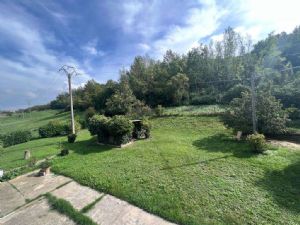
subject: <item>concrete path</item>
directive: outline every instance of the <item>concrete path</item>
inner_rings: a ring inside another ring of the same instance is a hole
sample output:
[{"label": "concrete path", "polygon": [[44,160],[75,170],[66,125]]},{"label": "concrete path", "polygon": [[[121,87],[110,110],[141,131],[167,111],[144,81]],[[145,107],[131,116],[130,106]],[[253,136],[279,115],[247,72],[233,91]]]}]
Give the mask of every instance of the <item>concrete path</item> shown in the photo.
[{"label": "concrete path", "polygon": [[42,177],[36,177],[36,171],[16,178],[8,182],[0,183],[0,225],[60,225],[64,224],[71,225],[75,223],[65,216],[50,208],[47,200],[42,195],[49,192],[53,195],[69,202],[76,210],[81,211],[85,206],[94,205],[85,214],[98,224],[105,225],[175,225],[132,205],[113,196],[100,193],[88,187],[79,184],[69,178],[63,176],[52,174]]}]

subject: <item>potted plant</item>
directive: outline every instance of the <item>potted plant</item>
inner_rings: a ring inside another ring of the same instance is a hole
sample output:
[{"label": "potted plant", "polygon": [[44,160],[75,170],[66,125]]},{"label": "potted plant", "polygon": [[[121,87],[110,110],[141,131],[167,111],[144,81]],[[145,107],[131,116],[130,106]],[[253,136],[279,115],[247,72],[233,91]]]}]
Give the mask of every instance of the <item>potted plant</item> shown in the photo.
[{"label": "potted plant", "polygon": [[39,173],[40,175],[44,176],[50,173],[50,169],[51,165],[52,165],[50,161],[46,160],[42,162],[40,166],[41,169]]}]

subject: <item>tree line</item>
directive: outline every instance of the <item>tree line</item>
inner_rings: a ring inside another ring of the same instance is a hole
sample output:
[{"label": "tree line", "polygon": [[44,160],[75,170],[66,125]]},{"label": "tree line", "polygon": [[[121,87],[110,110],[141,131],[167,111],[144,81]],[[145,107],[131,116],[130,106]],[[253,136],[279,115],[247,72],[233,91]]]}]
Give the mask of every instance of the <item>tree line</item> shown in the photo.
[{"label": "tree line", "polygon": [[[207,104],[227,104],[237,97],[241,97],[243,92],[249,92],[251,75],[255,73],[257,90],[270,93],[282,102],[285,107],[300,107],[300,67],[300,44],[300,27],[296,27],[292,33],[269,34],[267,38],[253,45],[250,37],[243,36],[229,27],[224,31],[222,40],[212,41],[208,44],[201,44],[197,47],[192,49],[185,54],[179,54],[171,50],[167,51],[160,61],[147,56],[136,56],[129,69],[120,71],[120,77],[118,81],[108,80],[104,85],[92,80],[88,81],[84,86],[73,90],[74,102],[74,108],[78,110],[85,110],[91,106],[100,112],[108,115],[125,114],[131,111],[142,110],[147,110],[147,107],[166,106],[171,106]],[[46,106],[37,106],[30,109],[64,109],[69,110],[69,94],[61,93]]]}]

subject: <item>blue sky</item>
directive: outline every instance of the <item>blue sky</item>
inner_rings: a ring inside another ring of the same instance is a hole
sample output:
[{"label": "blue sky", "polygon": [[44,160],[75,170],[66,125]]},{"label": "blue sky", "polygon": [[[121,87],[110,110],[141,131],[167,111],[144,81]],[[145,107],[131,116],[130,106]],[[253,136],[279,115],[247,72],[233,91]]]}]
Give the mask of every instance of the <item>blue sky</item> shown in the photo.
[{"label": "blue sky", "polygon": [[93,0],[86,1],[82,0],[24,0],[20,1],[0,0],[0,109],[14,109],[31,105],[47,103],[59,93],[67,90],[66,78],[57,71],[64,64],[76,66],[82,75],[74,79],[74,87],[84,84],[88,79],[94,79],[99,82],[104,82],[109,79],[118,80],[118,71],[129,66],[135,56],[148,54],[152,57],[159,59],[168,48],[180,53],[184,53],[201,42],[206,42],[211,39],[218,40],[226,27],[230,26],[245,35],[249,34],[256,41],[267,36],[267,34],[273,31],[277,33],[282,31],[291,32],[296,25],[300,25],[299,3],[295,0],[276,1],[266,0],[230,0],[226,1],[206,0],[147,0],[143,1],[131,0],[126,1],[116,0],[99,1]]}]

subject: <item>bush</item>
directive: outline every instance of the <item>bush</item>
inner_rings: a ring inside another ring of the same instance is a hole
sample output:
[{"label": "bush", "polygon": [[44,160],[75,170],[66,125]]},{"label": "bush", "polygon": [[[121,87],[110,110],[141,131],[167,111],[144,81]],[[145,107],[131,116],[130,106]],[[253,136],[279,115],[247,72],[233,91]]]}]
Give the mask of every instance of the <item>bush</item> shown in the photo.
[{"label": "bush", "polygon": [[205,105],[216,104],[217,100],[216,102],[216,97],[212,95],[200,95],[199,97],[199,94],[193,94],[192,96],[191,94],[190,103],[192,105]]},{"label": "bush", "polygon": [[251,147],[253,152],[258,153],[264,153],[262,152],[266,151],[266,143],[265,136],[262,134],[250,134],[252,135],[248,135],[246,139],[248,143],[249,143]]},{"label": "bush", "polygon": [[62,150],[61,151],[60,156],[65,156],[69,154],[69,150],[68,149],[64,149]]},{"label": "bush", "polygon": [[74,143],[76,139],[77,135],[75,134],[69,134],[68,137],[68,142],[70,143]]},{"label": "bush", "polygon": [[95,115],[96,115],[96,111],[94,107],[88,107],[90,108],[86,109],[85,113],[84,117],[85,115],[85,120],[88,124],[89,119]]},{"label": "bush", "polygon": [[22,143],[30,141],[32,137],[32,135],[30,131],[15,131],[1,136],[3,147],[6,147]]},{"label": "bush", "polygon": [[[282,134],[286,132],[286,124],[288,120],[286,111],[282,109],[282,104],[276,99],[268,93],[258,93],[257,98],[256,112],[257,118],[257,128],[258,132],[270,135]],[[236,131],[241,131],[245,134],[248,134],[252,132],[252,115],[251,98],[251,94],[244,92],[242,94],[242,98],[237,98],[233,100],[230,104],[229,108],[226,112],[222,117],[222,119],[226,126],[233,128]]]},{"label": "bush", "polygon": [[54,121],[51,121],[47,124],[46,125],[39,128],[39,133],[40,137],[44,138],[48,137],[52,137],[56,136],[65,135],[69,133],[70,131],[70,126],[67,124],[63,122],[56,120],[52,120]]},{"label": "bush", "polygon": [[163,116],[164,111],[164,107],[163,109],[162,105],[158,105],[155,109],[155,115],[159,117]]},{"label": "bush", "polygon": [[89,119],[88,124],[88,130],[90,131],[91,135],[95,135],[97,134],[99,139],[103,140],[108,137],[109,133],[108,132],[108,124],[109,118],[104,116],[105,115],[95,115]]},{"label": "bush", "polygon": [[40,165],[41,170],[42,169],[46,169],[50,167],[51,167],[52,163],[48,160],[43,161]]},{"label": "bush", "polygon": [[92,135],[97,135],[98,139],[98,141],[102,143],[106,143],[118,145],[126,143],[130,141],[132,136],[133,126],[132,122],[127,118],[124,116],[115,116],[111,118],[106,117],[102,115],[94,115],[93,117],[89,119],[88,127],[91,134]]},{"label": "bush", "polygon": [[113,140],[111,144],[116,144],[118,145],[128,143],[131,139],[132,134],[133,130],[133,125],[131,121],[127,118],[124,116],[115,116],[111,119],[109,120],[108,125],[108,131],[110,136],[113,137]]}]

